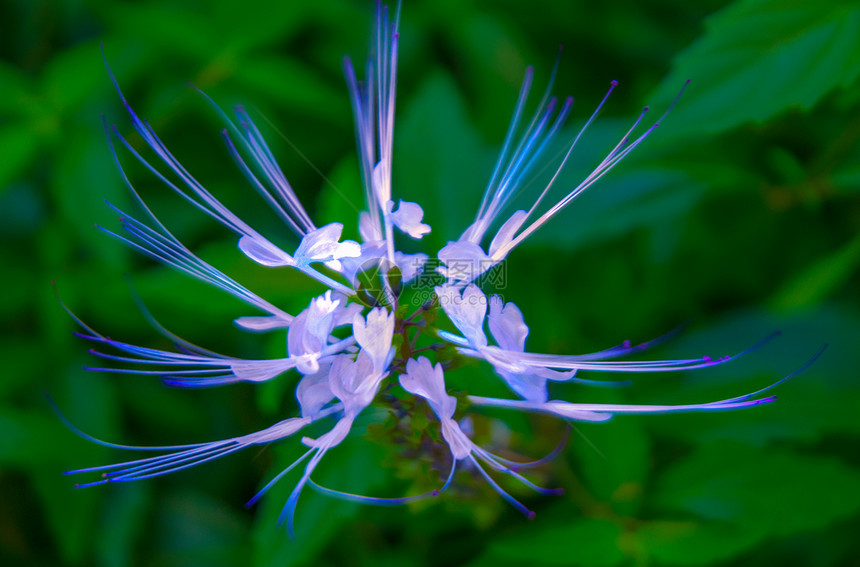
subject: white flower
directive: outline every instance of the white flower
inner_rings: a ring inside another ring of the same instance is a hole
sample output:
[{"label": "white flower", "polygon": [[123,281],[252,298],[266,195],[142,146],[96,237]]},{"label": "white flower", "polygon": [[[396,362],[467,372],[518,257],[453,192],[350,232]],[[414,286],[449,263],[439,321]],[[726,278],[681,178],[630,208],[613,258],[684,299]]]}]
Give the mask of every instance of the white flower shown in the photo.
[{"label": "white flower", "polygon": [[[285,356],[268,359],[241,359],[207,350],[172,334],[146,314],[157,330],[176,345],[175,351],[136,346],[105,337],[78,321],[87,332],[80,336],[118,353],[92,351],[98,357],[134,367],[93,369],[110,372],[160,376],[169,387],[215,387],[241,382],[293,380],[299,413],[261,431],[216,442],[154,448],[164,455],[71,472],[103,472],[104,479],[80,486],[145,479],[194,466],[250,446],[285,439],[314,422],[337,420],[323,435],[301,439],[308,451],[259,490],[252,503],[295,467],[305,462],[304,470],[280,515],[291,529],[299,495],[307,484],[328,495],[367,503],[391,505],[435,495],[449,486],[459,463],[468,461],[504,499],[528,515],[533,513],[505,492],[482,466],[512,477],[541,493],[555,492],[535,486],[514,470],[546,462],[512,463],[474,444],[464,425],[472,418],[456,421],[457,401],[447,390],[442,364],[417,353],[449,351],[442,342],[424,346],[418,341],[437,336],[455,348],[454,363],[466,356],[488,362],[520,399],[489,398],[469,392],[470,410],[488,406],[549,414],[568,420],[606,421],[616,414],[722,410],[749,407],[774,400],[764,390],[721,401],[681,405],[586,404],[549,398],[548,381],[564,381],[590,385],[613,384],[574,377],[577,371],[654,372],[695,369],[724,363],[736,357],[616,362],[617,357],[646,349],[650,343],[632,347],[629,342],[589,355],[561,355],[526,352],[529,329],[519,308],[496,295],[488,298],[474,281],[503,260],[523,241],[623,159],[653,131],[656,123],[639,135],[633,135],[645,112],[604,160],[563,198],[540,214],[540,206],[581,137],[616,85],[615,81],[583,129],[567,144],[567,153],[549,183],[527,209],[505,214],[505,208],[520,189],[548,143],[558,135],[573,103],[569,97],[559,108],[555,98],[543,99],[519,143],[516,139],[534,72],[528,69],[501,154],[472,225],[436,253],[445,282],[428,284],[423,276],[429,255],[397,250],[394,228],[417,240],[431,230],[418,203],[392,200],[393,133],[399,20],[381,6],[377,16],[376,44],[367,84],[359,83],[349,59],[345,67],[356,124],[359,158],[367,204],[357,220],[362,242],[342,241],[343,223],[316,226],[301,204],[249,115],[239,106],[236,123],[229,120],[224,136],[232,156],[253,187],[300,240],[293,255],[288,254],[225,207],[176,160],[146,121],[140,119],[123,98],[135,129],[179,182],[175,183],[148,162],[114,129],[114,138],[172,190],[237,235],[240,252],[263,266],[294,268],[328,288],[295,317],[267,301],[193,254],[149,211],[120,166],[124,180],[149,217],[150,225],[120,212],[123,235],[109,233],[156,260],[220,289],[262,313],[234,319],[238,328],[254,332],[286,330]],[[311,476],[324,454],[344,440],[365,408],[410,394],[427,401],[450,453],[451,471],[440,491],[400,498],[380,498],[344,493],[314,484]],[[397,294],[409,282],[416,287],[435,285],[435,299],[425,297],[410,305]],[[359,286],[358,278],[377,272],[377,290]],[[458,332],[437,326],[439,307]],[[397,377],[404,392],[379,397],[380,390],[395,387]],[[78,434],[105,446],[132,449],[99,441],[75,429]],[[485,250],[484,245],[494,226],[499,226]],[[486,322],[495,345],[485,334]]]}]

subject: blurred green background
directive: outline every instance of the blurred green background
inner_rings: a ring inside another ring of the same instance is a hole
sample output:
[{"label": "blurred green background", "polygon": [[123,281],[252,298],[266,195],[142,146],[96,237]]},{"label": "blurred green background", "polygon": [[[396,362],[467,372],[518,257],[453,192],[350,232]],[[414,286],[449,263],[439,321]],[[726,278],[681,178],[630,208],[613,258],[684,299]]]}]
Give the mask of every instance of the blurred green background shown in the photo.
[{"label": "blurred green background", "polygon": [[[0,200],[3,339],[0,344],[0,556],[2,565],[88,566],[485,565],[856,565],[860,527],[860,59],[860,4],[849,2],[764,0],[648,1],[406,1],[403,9],[394,170],[396,195],[422,203],[433,232],[416,248],[431,252],[460,233],[472,217],[500,146],[526,65],[536,65],[536,100],[562,43],[564,47],[555,93],[578,96],[567,134],[572,136],[615,78],[621,83],[557,189],[580,180],[619,139],[645,103],[660,114],[689,77],[692,82],[675,110],[636,153],[511,256],[504,297],[520,305],[531,328],[531,351],[585,353],[626,340],[645,341],[689,321],[680,337],[652,352],[656,358],[733,354],[778,329],[782,337],[729,365],[700,372],[642,376],[626,391],[557,390],[557,397],[648,403],[695,403],[748,393],[792,372],[829,342],[827,353],[807,371],[778,389],[779,402],[735,413],[620,417],[607,424],[579,425],[566,452],[534,477],[546,485],[566,487],[564,497],[537,497],[505,484],[538,514],[529,522],[466,472],[442,498],[413,507],[379,509],[346,504],[306,492],[298,505],[296,541],[274,522],[295,478],[288,478],[254,510],[242,504],[299,452],[295,439],[150,481],[77,490],[62,471],[137,457],[82,441],[64,428],[42,395],[48,390],[73,423],[102,439],[131,444],[173,444],[219,439],[254,431],[296,412],[291,375],[267,384],[206,391],[172,390],[147,377],[100,374],[81,370],[96,361],[53,295],[51,279],[69,308],[102,333],[136,344],[167,347],[135,308],[126,273],[159,321],[189,340],[226,354],[251,357],[283,355],[283,334],[243,335],[230,321],[251,311],[227,296],[137,256],[93,227],[119,225],[103,200],[132,208],[104,136],[102,114],[140,147],[102,63],[99,42],[132,104],[197,178],[254,225],[290,237],[251,192],[226,155],[215,113],[185,82],[199,86],[226,108],[245,103],[317,224],[342,220],[353,238],[360,190],[350,112],[340,57],[365,59],[374,3],[354,0],[207,2],[203,1],[5,0],[0,5]],[[125,154],[129,174],[159,215],[193,250],[264,297],[295,314],[321,288],[288,273],[257,268],[236,250],[234,237],[175,197]],[[412,475],[427,477],[426,462],[397,456],[397,449],[359,436],[328,455],[316,478],[333,487],[381,495],[402,495]],[[482,434],[490,448],[525,457],[545,454],[565,429],[555,420],[498,413],[502,424]],[[489,369],[474,363],[450,378],[455,388],[481,394],[492,378]]]}]

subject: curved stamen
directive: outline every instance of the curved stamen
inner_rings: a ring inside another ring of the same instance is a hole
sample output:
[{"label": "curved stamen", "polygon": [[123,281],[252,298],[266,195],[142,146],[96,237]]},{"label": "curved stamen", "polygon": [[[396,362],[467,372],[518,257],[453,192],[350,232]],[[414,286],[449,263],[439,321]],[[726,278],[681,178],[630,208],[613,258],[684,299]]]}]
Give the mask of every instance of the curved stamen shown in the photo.
[{"label": "curved stamen", "polygon": [[475,457],[469,454],[469,459],[494,490],[505,500],[526,516],[531,519],[535,517],[535,513],[514,498],[503,489],[498,484],[481,466]]},{"label": "curved stamen", "polygon": [[504,458],[497,455],[492,455],[496,460],[507,465],[510,469],[515,471],[524,468],[530,468],[542,466],[554,460],[561,452],[569,439],[571,427],[568,423],[562,438],[553,450],[545,456],[537,460],[524,462],[515,461]]},{"label": "curved stamen", "polygon": [[515,471],[502,464],[493,454],[475,445],[473,452],[490,465],[494,469],[505,474],[512,476],[531,489],[540,494],[547,495],[557,495],[563,493],[563,489],[548,489],[536,485]]},{"label": "curved stamen", "polygon": [[309,479],[308,482],[312,488],[323,494],[348,501],[377,506],[397,506],[424,499],[437,496],[448,488],[452,481],[456,468],[456,460],[454,460],[449,474],[445,482],[441,488],[433,490],[429,492],[417,495],[397,498],[374,497],[355,494],[336,490],[324,487]]}]

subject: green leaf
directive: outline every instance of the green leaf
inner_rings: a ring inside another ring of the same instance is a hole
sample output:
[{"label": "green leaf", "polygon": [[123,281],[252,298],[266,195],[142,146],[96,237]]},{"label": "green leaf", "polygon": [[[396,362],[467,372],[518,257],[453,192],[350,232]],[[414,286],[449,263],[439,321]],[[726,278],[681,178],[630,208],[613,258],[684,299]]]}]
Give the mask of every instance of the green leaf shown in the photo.
[{"label": "green leaf", "polygon": [[706,31],[695,43],[677,57],[672,71],[649,101],[670,101],[688,78],[692,83],[666,121],[661,136],[697,133],[702,135],[722,132],[748,122],[762,122],[792,107],[810,108],[834,88],[847,86],[860,75],[860,8],[854,1],[812,2],[805,0],[739,0],[706,20]]},{"label": "green leaf", "polygon": [[142,537],[144,522],[153,502],[151,484],[143,482],[115,484],[111,489],[110,497],[106,498],[102,522],[99,528],[99,536],[96,540],[97,553],[104,567],[121,567],[131,564],[135,548]]},{"label": "green leaf", "polygon": [[105,86],[106,79],[104,65],[100,56],[98,43],[94,41],[77,45],[55,56],[45,70],[42,83],[43,94],[46,99],[52,103],[56,111],[62,113],[67,112],[91,100],[96,96],[100,96]]},{"label": "green leaf", "polygon": [[607,423],[595,424],[578,424],[574,426],[572,445],[579,464],[576,470],[582,474],[591,492],[602,501],[609,502],[622,513],[628,514],[635,513],[647,482],[650,463],[650,444],[639,419],[621,416]]},{"label": "green leaf", "polygon": [[226,503],[198,489],[184,485],[181,489],[171,492],[158,509],[156,538],[158,550],[155,555],[156,563],[168,567],[180,567],[184,565],[210,565],[214,567],[226,567],[238,564],[248,564],[246,543],[249,529],[249,518],[241,509]]},{"label": "green leaf", "polygon": [[[685,538],[698,538],[697,548],[703,553],[716,553],[715,559],[723,555],[722,548],[729,545],[736,554],[766,538],[785,537],[801,532],[821,529],[860,510],[860,473],[833,458],[760,450],[735,444],[720,444],[701,449],[663,474],[654,494],[654,501],[661,510],[696,516],[707,528],[696,527],[689,532],[676,534],[675,545],[680,546]],[[725,526],[712,530],[711,523]]]},{"label": "green leaf", "polygon": [[860,160],[855,157],[848,159],[840,168],[832,173],[831,180],[834,188],[837,192],[849,194],[856,194],[860,193]]},{"label": "green leaf", "polygon": [[[279,106],[292,108],[316,119],[324,119],[339,123],[348,122],[350,118],[348,111],[348,100],[341,91],[326,83],[315,69],[280,56],[254,57],[242,63],[235,71],[234,80],[243,87],[244,97],[249,100],[259,92],[277,101]],[[258,123],[258,127],[263,127],[264,120],[259,120],[252,112],[252,118]]]},{"label": "green leaf", "polygon": [[582,519],[574,522],[566,521],[530,526],[507,535],[491,543],[486,553],[481,560],[471,565],[496,565],[500,562],[504,565],[557,565],[587,567],[609,567],[621,564],[625,556],[619,545],[622,534],[620,526],[612,521],[600,519]]},{"label": "green leaf", "polygon": [[860,264],[860,236],[856,236],[853,240],[836,252],[822,259],[805,269],[786,284],[775,296],[771,301],[771,306],[778,311],[788,311],[811,307],[820,304],[822,300],[835,291],[848,280],[857,269]]},{"label": "green leaf", "polygon": [[32,85],[26,75],[19,69],[14,66],[9,64],[4,61],[0,61],[0,95],[0,112],[8,112],[13,115],[22,115],[34,105],[32,94]]},{"label": "green leaf", "polygon": [[636,533],[637,546],[660,565],[708,565],[728,560],[754,546],[762,538],[758,531],[719,522],[672,521],[660,521],[646,523]]},{"label": "green leaf", "polygon": [[191,58],[197,60],[206,60],[212,58],[217,47],[224,47],[226,39],[211,24],[201,25],[201,14],[187,9],[183,10],[176,6],[153,4],[132,5],[114,4],[110,10],[110,28],[121,37],[131,38],[148,46],[158,46],[170,53],[172,58]]},{"label": "green leaf", "polygon": [[7,188],[14,179],[28,168],[38,154],[42,141],[38,132],[29,124],[5,124],[0,131],[0,155],[4,156],[0,163],[0,194],[5,193]]},{"label": "green leaf", "polygon": [[[62,550],[62,555],[76,563],[83,563],[96,529],[96,521],[100,499],[98,492],[93,490],[75,490],[70,478],[60,476],[62,471],[50,466],[47,470],[36,471],[33,475],[36,492],[55,544]],[[76,521],[69,521],[72,517]],[[54,440],[54,446],[58,445]]]}]

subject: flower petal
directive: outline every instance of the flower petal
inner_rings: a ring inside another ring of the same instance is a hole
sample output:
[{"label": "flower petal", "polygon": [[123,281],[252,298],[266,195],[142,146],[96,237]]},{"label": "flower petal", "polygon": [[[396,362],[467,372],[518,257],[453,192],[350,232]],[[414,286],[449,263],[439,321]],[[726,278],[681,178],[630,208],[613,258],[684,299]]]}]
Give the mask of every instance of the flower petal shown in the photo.
[{"label": "flower petal", "polygon": [[388,208],[390,212],[390,217],[394,224],[402,231],[406,233],[413,238],[419,239],[431,231],[431,227],[421,222],[424,216],[423,209],[416,203],[400,200],[398,204],[398,209],[393,212],[393,201],[388,201]]},{"label": "flower petal", "polygon": [[512,302],[505,304],[499,295],[495,295],[490,298],[490,306],[488,320],[489,327],[493,337],[502,349],[522,352],[530,329],[525,323],[521,310]]},{"label": "flower petal", "polygon": [[234,324],[246,330],[260,332],[278,329],[287,328],[290,326],[291,320],[287,320],[282,317],[276,316],[245,316],[234,319]]},{"label": "flower petal", "polygon": [[492,261],[477,244],[465,241],[455,241],[449,243],[438,252],[437,257],[446,267],[437,267],[437,272],[451,281],[467,283],[472,281],[488,270],[494,265]]},{"label": "flower petal", "polygon": [[476,348],[481,348],[487,346],[487,339],[483,330],[483,324],[487,309],[487,298],[476,285],[470,284],[461,292],[453,286],[447,285],[435,287],[435,292],[444,311],[467,340]]},{"label": "flower petal", "polygon": [[379,373],[384,372],[393,355],[392,344],[395,316],[381,306],[370,311],[367,316],[366,321],[360,314],[356,314],[353,319],[353,332],[355,339],[373,363],[374,370]]},{"label": "flower petal", "polygon": [[262,265],[271,267],[290,266],[296,265],[295,260],[287,254],[269,242],[247,236],[242,236],[239,241],[238,245],[241,251],[246,254],[249,258]]},{"label": "flower petal", "polygon": [[[490,257],[494,257],[497,251],[504,246],[510,243],[513,239],[515,234],[521,227],[529,214],[523,210],[516,210],[500,228],[492,240],[488,251]],[[494,259],[498,261],[503,258]]]}]

